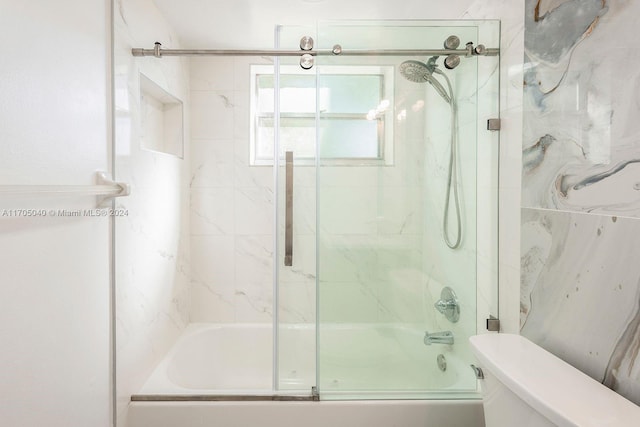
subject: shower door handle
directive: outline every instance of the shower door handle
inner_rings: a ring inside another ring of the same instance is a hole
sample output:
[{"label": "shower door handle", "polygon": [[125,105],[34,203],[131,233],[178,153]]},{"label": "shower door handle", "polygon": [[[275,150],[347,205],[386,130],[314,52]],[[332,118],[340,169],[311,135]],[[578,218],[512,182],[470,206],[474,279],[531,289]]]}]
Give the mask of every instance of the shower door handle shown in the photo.
[{"label": "shower door handle", "polygon": [[285,154],[285,168],[286,172],[285,187],[285,247],[284,266],[292,266],[293,248],[293,152],[288,150]]}]

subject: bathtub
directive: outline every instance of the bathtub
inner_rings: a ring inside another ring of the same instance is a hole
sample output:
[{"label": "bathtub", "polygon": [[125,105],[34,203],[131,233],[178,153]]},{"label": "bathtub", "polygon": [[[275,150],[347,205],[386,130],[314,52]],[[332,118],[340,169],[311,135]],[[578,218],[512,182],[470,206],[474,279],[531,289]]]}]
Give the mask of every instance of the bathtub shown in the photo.
[{"label": "bathtub", "polygon": [[[315,328],[311,325],[286,325],[279,329],[280,354],[279,359],[278,400],[266,401],[273,398],[272,357],[272,327],[267,324],[190,324],[136,395],[132,396],[128,414],[128,427],[204,427],[247,427],[259,425],[263,427],[326,426],[338,427],[377,426],[427,427],[445,425],[449,427],[483,427],[483,412],[472,370],[452,352],[450,346],[423,346],[421,330],[402,325],[363,324],[322,326],[320,341],[321,401],[313,400],[310,389],[315,383]],[[447,370],[439,371],[436,360],[440,353],[447,358]],[[250,397],[251,401],[236,401],[237,396]]]}]

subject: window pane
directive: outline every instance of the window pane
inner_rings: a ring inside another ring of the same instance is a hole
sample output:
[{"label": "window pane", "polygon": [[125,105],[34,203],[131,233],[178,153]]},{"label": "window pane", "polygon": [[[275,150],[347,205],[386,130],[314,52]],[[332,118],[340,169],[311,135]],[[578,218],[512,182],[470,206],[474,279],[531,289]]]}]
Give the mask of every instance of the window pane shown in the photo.
[{"label": "window pane", "polygon": [[274,76],[271,74],[262,74],[260,75],[256,75],[256,99],[255,101],[256,111],[262,113],[274,113]]},{"label": "window pane", "polygon": [[293,151],[297,158],[315,158],[315,136],[316,131],[314,118],[280,118],[280,153],[282,157],[285,151]]},{"label": "window pane", "polygon": [[[294,151],[296,158],[315,158],[315,119],[311,117],[309,118],[280,118],[280,156],[283,157],[285,151]],[[259,118],[258,123],[257,141],[255,154],[256,159],[263,160],[273,159],[273,118]]]},{"label": "window pane", "polygon": [[315,88],[303,88],[281,87],[280,94],[280,109],[281,113],[307,113],[314,114],[316,109],[316,92]]},{"label": "window pane", "polygon": [[383,132],[382,128],[383,124],[382,120],[332,119],[321,119],[320,147],[320,156],[323,158],[357,158],[362,159],[369,158],[373,159],[381,157],[378,135],[378,131]]},{"label": "window pane", "polygon": [[319,82],[321,99],[320,102],[320,111],[331,113],[366,113],[371,110],[375,110],[380,105],[382,94],[382,75],[368,75],[346,74],[344,75],[322,75]]},{"label": "window pane", "polygon": [[[294,67],[283,67],[279,79],[280,151],[281,157],[285,151],[293,151],[296,158],[312,160],[316,157],[316,110],[320,119],[320,156],[326,159],[347,160],[351,159],[384,161],[392,143],[391,128],[385,128],[385,123],[392,120],[392,110],[393,68],[384,69],[380,67],[356,66],[327,67],[304,72]],[[275,77],[272,70],[267,67],[257,67],[254,76],[254,99],[252,103],[254,123],[251,141],[252,162],[259,164],[272,164],[274,145],[274,93]],[[389,160],[394,161],[391,154]]]},{"label": "window pane", "polygon": [[[283,113],[315,113],[316,107],[316,98],[315,75],[293,75],[282,74],[280,77],[280,111]],[[257,104],[259,112],[274,112],[274,76],[271,74],[257,75],[258,102]]]},{"label": "window pane", "polygon": [[255,160],[262,161],[273,160],[274,140],[275,138],[272,118],[259,118],[257,122],[254,149],[255,150],[254,155]]}]

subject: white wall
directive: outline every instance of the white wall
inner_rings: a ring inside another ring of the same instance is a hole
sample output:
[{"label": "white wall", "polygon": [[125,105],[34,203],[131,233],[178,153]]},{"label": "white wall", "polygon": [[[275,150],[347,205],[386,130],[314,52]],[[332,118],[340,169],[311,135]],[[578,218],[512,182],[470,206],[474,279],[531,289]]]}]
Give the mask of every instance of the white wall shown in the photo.
[{"label": "white wall", "polygon": [[[18,426],[103,427],[111,424],[110,383],[110,219],[89,217],[68,218],[42,217],[12,217],[0,215],[0,347],[0,426]],[[101,0],[75,0],[14,2],[3,0],[0,4],[0,25],[3,35],[0,45],[2,60],[0,73],[0,185],[19,184],[92,184],[95,170],[108,170],[109,36],[108,2]],[[2,196],[0,209],[90,209],[95,207],[94,197],[67,198]]]},{"label": "white wall", "polygon": [[[444,2],[417,0],[406,0],[399,2],[393,2],[381,0],[325,0],[321,1],[297,0],[236,0],[232,2],[221,0],[183,0],[179,2],[172,0],[154,0],[179,34],[185,45],[225,48],[255,48],[268,49],[273,47],[273,31],[276,24],[290,26],[315,26],[317,21],[338,20],[426,19],[455,19],[460,17],[475,0],[451,0]],[[511,8],[513,1],[499,0],[498,8],[491,8],[495,0],[491,0],[487,10],[496,13]]]},{"label": "white wall", "polygon": [[[177,37],[150,0],[116,0],[114,14],[114,65],[115,97],[115,176],[131,185],[131,196],[118,200],[118,206],[128,211],[129,215],[117,219],[115,236],[116,296],[116,329],[117,397],[118,427],[124,427],[126,420],[126,412],[131,395],[139,392],[146,379],[189,321],[190,309],[189,274],[189,125],[188,59],[184,58],[136,58],[131,55],[131,47],[152,45],[155,40],[162,39],[167,47],[179,47]],[[184,124],[146,114],[149,101],[141,101],[140,77],[141,73],[174,98],[182,101]],[[157,147],[163,144],[150,139],[162,135],[149,127],[162,128],[167,125],[166,133],[183,136],[182,156],[146,149],[146,143]]]}]

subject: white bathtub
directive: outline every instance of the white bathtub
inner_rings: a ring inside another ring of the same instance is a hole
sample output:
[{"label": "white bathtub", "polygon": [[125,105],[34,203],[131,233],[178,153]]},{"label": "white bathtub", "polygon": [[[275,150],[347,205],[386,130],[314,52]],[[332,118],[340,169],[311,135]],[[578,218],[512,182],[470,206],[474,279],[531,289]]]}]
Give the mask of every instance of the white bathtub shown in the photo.
[{"label": "white bathtub", "polygon": [[[258,324],[222,325],[192,324],[186,330],[147,381],[136,398],[168,398],[169,401],[133,401],[129,409],[129,427],[202,427],[206,426],[225,427],[292,427],[301,425],[310,426],[355,427],[359,426],[376,427],[483,426],[482,408],[472,370],[454,354],[451,346],[423,346],[422,331],[398,325],[324,325],[321,334],[321,399],[373,399],[342,401],[254,401],[248,402],[226,401],[170,401],[174,398],[200,399],[215,395],[236,395],[269,396],[275,394],[272,390],[272,331],[270,325]],[[278,394],[309,395],[315,380],[315,330],[309,325],[293,325],[280,328],[279,390]],[[436,359],[438,354],[446,354],[448,368],[444,373],[437,368]]]}]

